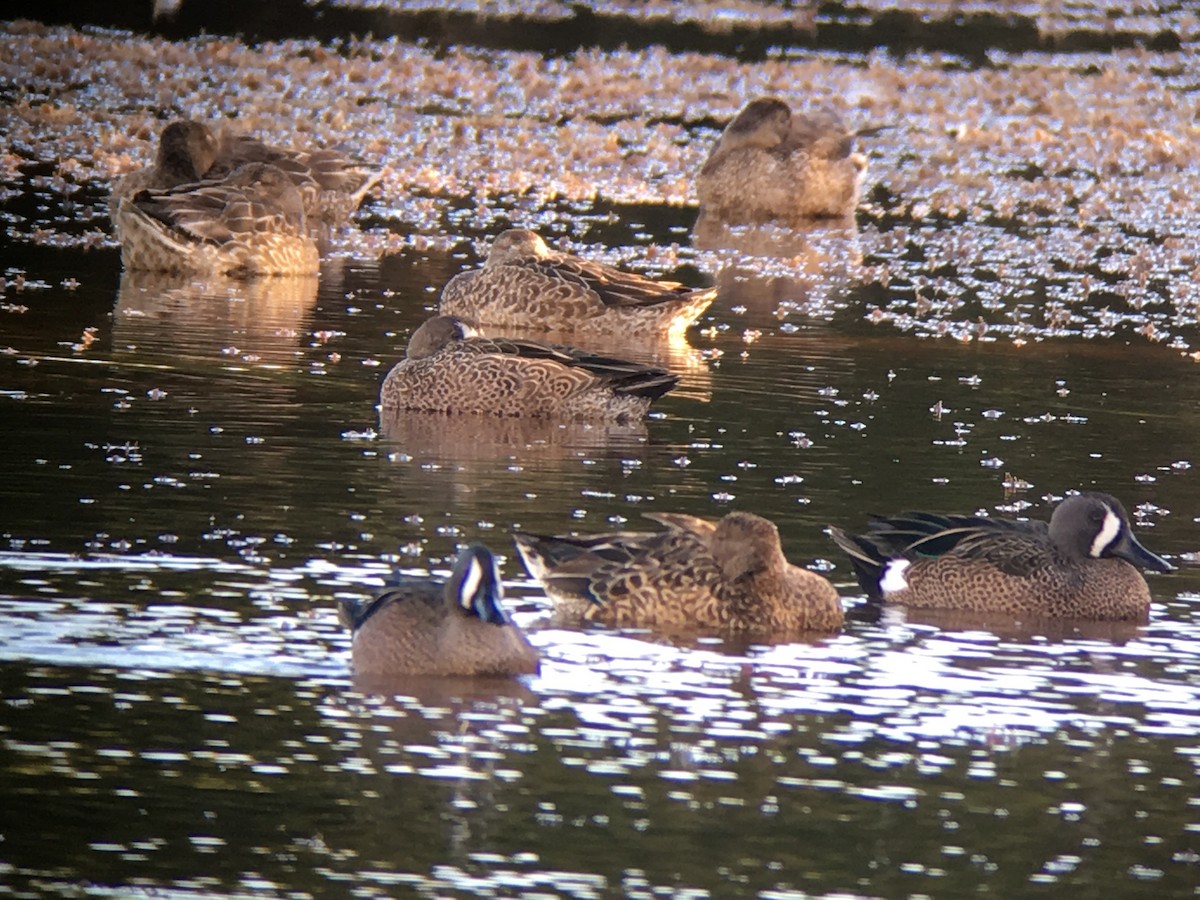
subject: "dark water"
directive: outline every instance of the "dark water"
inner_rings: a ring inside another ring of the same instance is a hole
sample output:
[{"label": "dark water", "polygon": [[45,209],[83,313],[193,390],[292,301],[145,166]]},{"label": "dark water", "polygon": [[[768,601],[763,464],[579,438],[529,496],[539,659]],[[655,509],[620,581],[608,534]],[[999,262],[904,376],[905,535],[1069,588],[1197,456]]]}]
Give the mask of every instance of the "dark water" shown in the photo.
[{"label": "dark water", "polygon": [[[7,295],[27,309],[7,316],[0,366],[7,440],[1,451],[5,552],[0,555],[4,885],[18,896],[172,892],[184,896],[653,896],[853,894],[865,896],[1072,893],[1189,896],[1197,883],[1198,631],[1195,569],[1152,580],[1156,603],[1151,624],[1033,634],[1000,624],[890,618],[810,644],[741,646],[712,639],[678,647],[645,634],[539,628],[547,602],[519,570],[506,536],[511,529],[610,528],[656,509],[709,514],[745,507],[776,519],[792,558],[828,569],[854,604],[847,567],[821,533],[824,522],[861,523],[867,511],[918,506],[1047,514],[1044,496],[1093,485],[1117,492],[1137,512],[1143,540],[1174,559],[1193,551],[1198,499],[1191,466],[1199,403],[1190,360],[1150,345],[1062,338],[1024,346],[925,339],[872,329],[853,311],[780,317],[756,304],[755,284],[727,291],[694,340],[684,387],[640,432],[378,434],[373,392],[432,298],[424,289],[469,259],[392,258],[382,267],[349,263],[316,283],[172,285],[120,277],[113,252],[30,265],[25,277],[49,285]],[[518,685],[414,684],[392,700],[352,692],[334,597],[367,593],[395,563],[414,570],[445,565],[459,543],[480,538],[505,553],[513,604],[546,656],[543,675]],[[1013,494],[1002,486],[1010,474],[1033,487]],[[73,268],[82,284],[69,292],[57,284]]]},{"label": "dark water", "polygon": [[[123,276],[103,219],[103,183],[59,178],[54,158],[85,145],[53,124],[64,109],[107,124],[113,83],[54,85],[53,53],[36,76],[41,107],[0,108],[12,135],[0,160],[0,424],[0,894],[7,896],[403,897],[1195,896],[1200,879],[1200,602],[1196,347],[1195,167],[1183,140],[1193,133],[1194,56],[992,57],[988,70],[923,56],[893,64],[861,56],[830,62],[837,84],[913,82],[892,99],[911,108],[871,143],[872,173],[856,236],[825,232],[759,260],[690,248],[694,207],[630,200],[673,180],[653,158],[589,201],[482,189],[473,197],[399,191],[375,199],[314,280],[201,283]],[[863,600],[823,527],[908,508],[1045,517],[1065,490],[1096,488],[1121,497],[1143,542],[1181,568],[1149,579],[1155,602],[1149,624],[1040,627],[893,611],[877,623],[852,619],[838,636],[774,645],[551,627],[547,600],[519,568],[508,533],[641,527],[642,512],[752,510],[778,522],[788,556],[833,578],[852,613]],[[683,346],[619,347],[683,375],[643,428],[571,428],[378,421],[378,386],[449,276],[476,263],[488,237],[510,223],[532,224],[583,253],[722,287],[721,297]],[[444,572],[459,545],[476,539],[504,554],[509,605],[544,654],[542,675],[519,683],[408,682],[390,696],[355,691],[335,600],[368,595],[394,569]],[[522,118],[525,108],[553,112],[573,67],[496,54],[506,89],[473,97],[496,130],[526,128],[534,149],[601,128],[594,119]],[[474,184],[473,131],[456,132],[456,112],[418,112],[391,136],[399,168],[417,138],[454,184]],[[387,50],[429,80],[474,58],[419,53],[401,43]],[[664,79],[621,128],[636,138],[647,110],[676,109],[683,80]],[[667,141],[695,164],[717,132],[700,117]],[[278,53],[293,69],[318,56],[311,45],[262,50],[264,72]],[[586,59],[589,73],[637,69],[634,53]],[[62,39],[92,52],[129,36],[92,31]],[[1019,90],[1043,64],[1049,86],[1038,110]],[[0,86],[15,102],[25,87],[0,58]],[[753,84],[782,84],[771,61],[749,71]],[[14,54],[31,39],[13,28],[2,39]],[[541,93],[515,91],[538,64]],[[655,50],[648,56],[673,77],[675,58]],[[153,84],[128,109],[154,108]],[[1162,25],[1188,36],[1171,6]],[[1076,78],[1096,90],[1076,102]],[[172,55],[211,46],[180,41]],[[395,237],[399,253],[370,252]]]}]

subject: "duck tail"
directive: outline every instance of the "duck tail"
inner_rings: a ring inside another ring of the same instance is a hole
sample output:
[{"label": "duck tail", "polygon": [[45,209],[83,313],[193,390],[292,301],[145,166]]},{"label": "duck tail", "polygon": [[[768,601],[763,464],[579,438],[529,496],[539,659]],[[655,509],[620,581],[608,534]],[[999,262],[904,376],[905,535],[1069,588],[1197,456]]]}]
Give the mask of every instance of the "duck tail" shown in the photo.
[{"label": "duck tail", "polygon": [[679,377],[664,370],[652,368],[647,368],[640,371],[632,373],[624,377],[614,385],[614,389],[617,393],[654,400],[664,395],[676,387],[679,381]]},{"label": "duck tail", "polygon": [[834,526],[827,526],[827,532],[833,540],[848,556],[861,589],[866,592],[870,599],[877,601],[882,599],[882,591],[881,582],[884,570],[889,560],[874,543],[861,536],[854,535]]}]

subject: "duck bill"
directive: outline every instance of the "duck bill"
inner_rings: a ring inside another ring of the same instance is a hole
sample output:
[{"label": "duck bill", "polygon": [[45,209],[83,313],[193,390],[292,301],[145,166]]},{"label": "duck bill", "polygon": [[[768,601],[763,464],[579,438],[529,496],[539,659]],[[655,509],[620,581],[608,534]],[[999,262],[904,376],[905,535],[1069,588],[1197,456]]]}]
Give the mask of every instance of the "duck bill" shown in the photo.
[{"label": "duck bill", "polygon": [[1126,531],[1125,535],[1110,551],[1112,555],[1121,558],[1142,569],[1164,573],[1174,571],[1175,567],[1157,555],[1145,548],[1130,532]]}]

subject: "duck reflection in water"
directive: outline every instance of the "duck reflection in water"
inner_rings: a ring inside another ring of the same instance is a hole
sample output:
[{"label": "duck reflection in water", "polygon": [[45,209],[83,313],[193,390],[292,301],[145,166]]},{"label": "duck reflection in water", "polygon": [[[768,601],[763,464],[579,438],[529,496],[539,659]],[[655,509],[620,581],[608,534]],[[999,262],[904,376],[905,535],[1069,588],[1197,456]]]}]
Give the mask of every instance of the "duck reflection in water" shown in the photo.
[{"label": "duck reflection in water", "polygon": [[417,676],[374,683],[368,697],[351,693],[334,694],[336,707],[329,714],[339,722],[350,723],[361,737],[357,764],[374,777],[341,779],[352,787],[348,805],[362,820],[354,850],[361,858],[387,860],[411,856],[414,841],[432,848],[438,858],[467,868],[473,855],[494,850],[498,834],[510,823],[506,808],[525,781],[512,777],[528,766],[530,733],[526,710],[537,708],[539,696],[520,680]]},{"label": "duck reflection in water", "polygon": [[292,353],[310,327],[309,320],[316,303],[320,281],[317,276],[285,276],[252,280],[137,271],[122,272],[114,316],[114,346],[119,349],[128,347],[180,357],[202,356],[227,359],[231,356],[250,362]]}]

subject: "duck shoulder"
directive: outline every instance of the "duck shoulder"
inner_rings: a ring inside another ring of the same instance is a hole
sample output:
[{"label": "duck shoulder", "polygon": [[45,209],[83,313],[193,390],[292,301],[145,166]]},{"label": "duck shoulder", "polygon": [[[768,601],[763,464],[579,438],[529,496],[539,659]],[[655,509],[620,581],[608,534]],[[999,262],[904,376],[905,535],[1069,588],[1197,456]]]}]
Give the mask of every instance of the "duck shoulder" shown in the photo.
[{"label": "duck shoulder", "polygon": [[395,585],[384,590],[368,601],[361,601],[353,599],[342,599],[339,603],[338,613],[340,621],[354,633],[368,621],[388,608],[397,605],[403,605],[414,613],[434,617],[444,604],[442,586],[418,577],[409,578],[399,577]]}]

